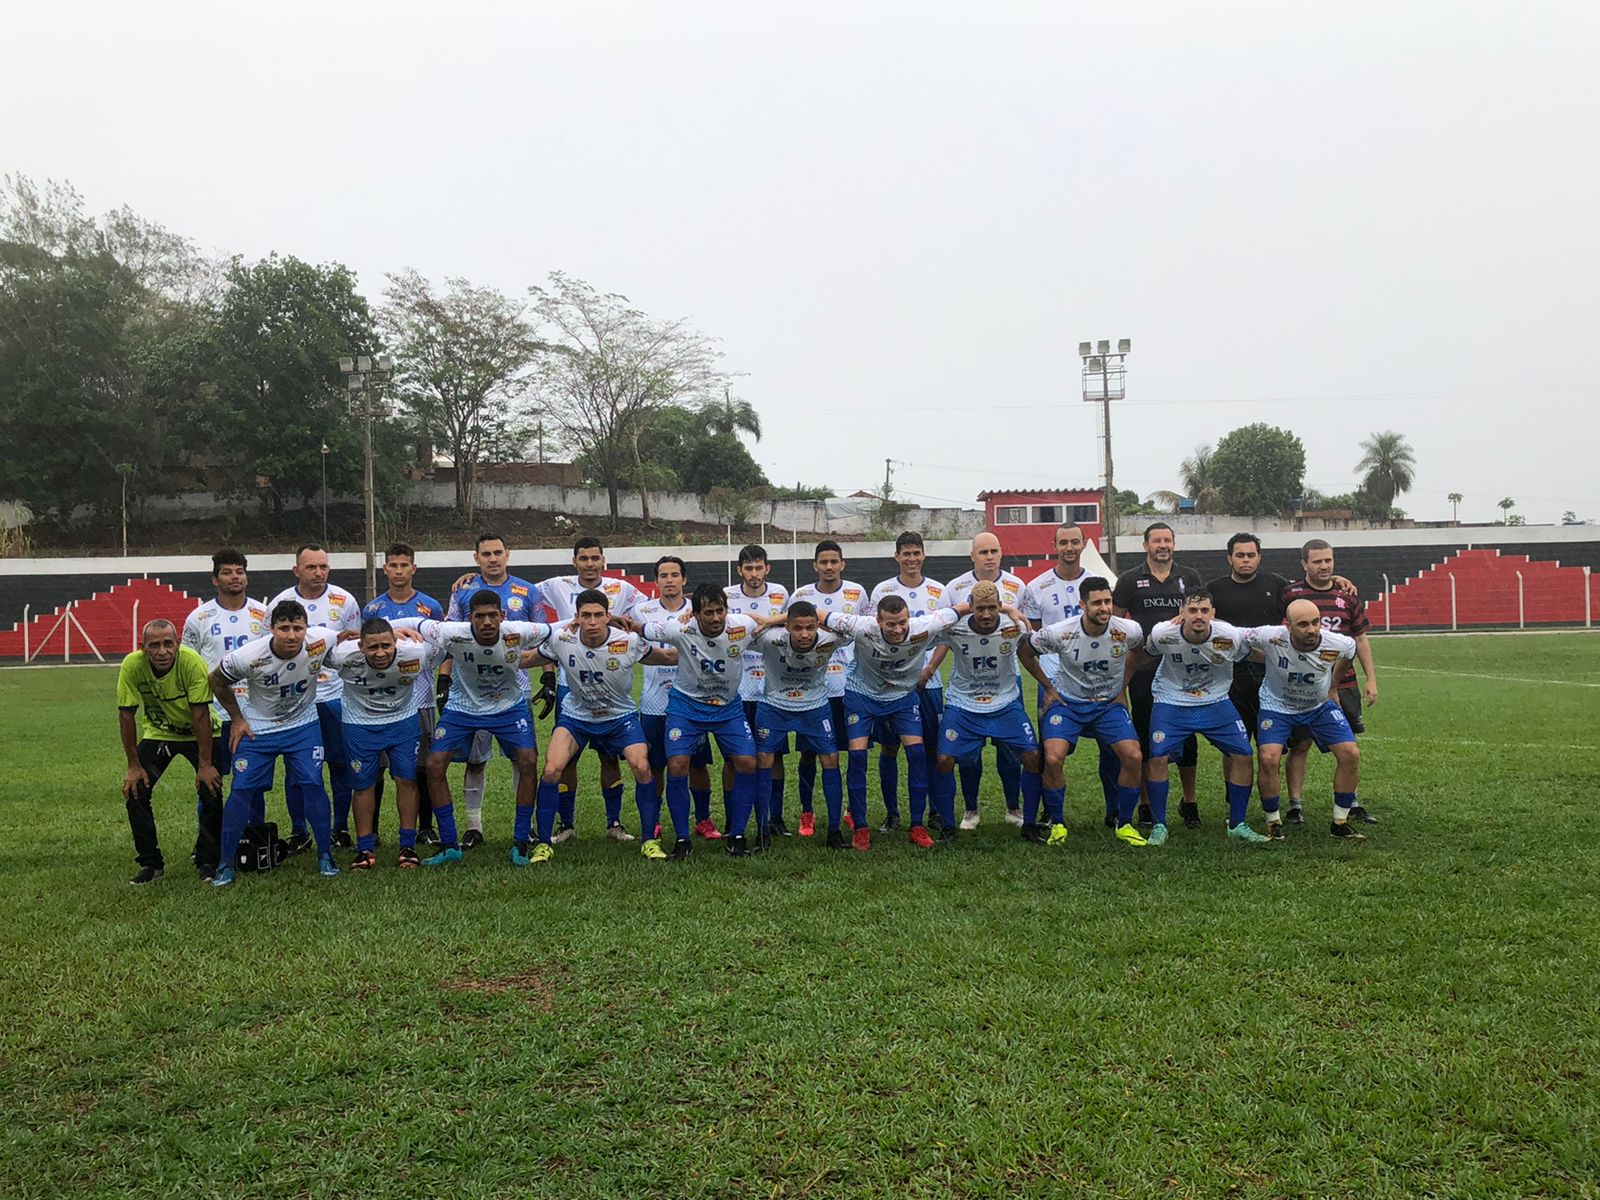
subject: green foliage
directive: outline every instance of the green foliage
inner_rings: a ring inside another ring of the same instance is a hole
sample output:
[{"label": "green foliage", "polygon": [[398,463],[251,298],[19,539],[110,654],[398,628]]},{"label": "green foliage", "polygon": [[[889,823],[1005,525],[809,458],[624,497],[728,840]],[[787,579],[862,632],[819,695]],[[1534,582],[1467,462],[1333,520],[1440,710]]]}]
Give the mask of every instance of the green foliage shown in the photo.
[{"label": "green foliage", "polygon": [[1291,508],[1294,497],[1301,494],[1306,460],[1304,447],[1299,438],[1288,431],[1261,422],[1231,430],[1217,445],[1209,460],[1207,478],[1215,486],[1222,509],[1228,513],[1256,517],[1273,515]]},{"label": "green foliage", "polygon": [[834,489],[826,485],[808,486],[802,483],[792,487],[773,487],[769,489],[769,499],[781,501],[818,502],[833,498],[837,495]]},{"label": "green foliage", "polygon": [[1159,515],[1175,511],[1175,506],[1161,507],[1154,496],[1150,498],[1141,498],[1136,491],[1121,489],[1115,491],[1115,512],[1122,517],[1133,515]]},{"label": "green foliage", "polygon": [[1206,444],[1198,444],[1194,450],[1180,465],[1180,479],[1185,497],[1194,500],[1196,513],[1206,513],[1214,511],[1218,500],[1218,489],[1213,467],[1214,449]]},{"label": "green foliage", "polygon": [[1371,434],[1361,445],[1363,454],[1356,468],[1357,473],[1363,476],[1362,489],[1370,494],[1381,509],[1387,511],[1398,495],[1410,489],[1414,479],[1416,467],[1413,450],[1403,435],[1392,431]]},{"label": "green foliage", "polygon": [[[652,490],[676,490],[703,496],[718,488],[734,493],[769,487],[766,475],[738,437],[708,425],[705,410],[677,407],[667,408],[654,415],[649,433],[640,439],[640,467],[624,462],[618,472],[622,487],[638,489],[642,468],[646,487]],[[587,482],[599,485],[605,482],[604,470],[593,454],[582,454],[576,460]]]}]

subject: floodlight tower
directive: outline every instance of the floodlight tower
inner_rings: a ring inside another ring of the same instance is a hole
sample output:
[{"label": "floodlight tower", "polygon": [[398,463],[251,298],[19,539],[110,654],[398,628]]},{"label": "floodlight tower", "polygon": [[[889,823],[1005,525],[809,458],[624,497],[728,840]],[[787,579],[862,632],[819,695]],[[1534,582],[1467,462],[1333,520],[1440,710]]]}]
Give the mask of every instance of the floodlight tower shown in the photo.
[{"label": "floodlight tower", "polygon": [[380,388],[393,376],[394,362],[392,355],[340,357],[339,367],[346,379],[352,412],[358,404],[363,421],[365,549],[366,581],[366,602],[377,596],[376,573],[373,427],[374,412],[381,412]]},{"label": "floodlight tower", "polygon": [[1082,397],[1084,402],[1101,404],[1104,457],[1103,471],[1104,491],[1101,513],[1106,562],[1113,572],[1118,571],[1116,544],[1117,528],[1112,448],[1111,401],[1125,398],[1125,359],[1131,350],[1131,341],[1125,337],[1119,340],[1114,353],[1108,340],[1099,340],[1097,344],[1086,341],[1079,343],[1079,352],[1082,363]]}]

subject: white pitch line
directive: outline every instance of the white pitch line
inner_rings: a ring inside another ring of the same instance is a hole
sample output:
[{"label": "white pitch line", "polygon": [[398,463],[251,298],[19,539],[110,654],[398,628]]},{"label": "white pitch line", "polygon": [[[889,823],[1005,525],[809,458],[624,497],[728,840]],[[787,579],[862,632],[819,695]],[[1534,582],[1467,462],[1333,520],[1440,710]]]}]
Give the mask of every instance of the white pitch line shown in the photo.
[{"label": "white pitch line", "polygon": [[1504,739],[1499,740],[1438,738],[1438,737],[1375,734],[1369,733],[1359,735],[1359,742],[1399,743],[1456,746],[1491,747],[1514,747],[1519,750],[1526,749],[1565,751],[1588,748],[1583,742],[1560,743],[1537,743]]},{"label": "white pitch line", "polygon": [[1600,683],[1543,678],[1517,677],[1489,674],[1483,674],[1400,666],[1386,663],[1385,670],[1425,674],[1440,676],[1478,679],[1502,682],[1514,682],[1590,688],[1600,688]]}]

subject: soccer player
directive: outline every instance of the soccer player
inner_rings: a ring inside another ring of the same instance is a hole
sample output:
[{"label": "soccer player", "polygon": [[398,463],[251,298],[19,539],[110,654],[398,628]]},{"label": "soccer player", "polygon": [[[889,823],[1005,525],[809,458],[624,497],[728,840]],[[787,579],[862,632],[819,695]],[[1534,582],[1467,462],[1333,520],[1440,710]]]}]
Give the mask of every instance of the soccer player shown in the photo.
[{"label": "soccer player", "polygon": [[[1365,678],[1365,686],[1358,692],[1356,671],[1350,663],[1342,664],[1337,682],[1337,699],[1354,735],[1365,731],[1361,705],[1374,706],[1378,699],[1378,684],[1368,636],[1370,625],[1363,602],[1353,591],[1342,591],[1334,574],[1334,550],[1325,539],[1312,539],[1305,543],[1302,552],[1303,579],[1290,584],[1281,595],[1286,604],[1301,598],[1317,605],[1324,628],[1355,640],[1355,657]],[[1311,742],[1303,738],[1291,746],[1286,773],[1290,798],[1288,818],[1293,824],[1302,822],[1303,792]],[[1351,818],[1359,823],[1376,824],[1378,819],[1357,801],[1351,808]]]},{"label": "soccer player", "polygon": [[[497,532],[480,532],[475,543],[474,560],[478,570],[462,575],[453,583],[445,620],[461,622],[469,621],[468,602],[478,591],[486,588],[498,594],[507,620],[534,621],[544,617],[545,601],[539,586],[509,573],[510,552],[504,539]],[[467,748],[463,787],[467,828],[461,840],[462,850],[472,850],[484,843],[482,808],[486,784],[486,769],[493,752],[493,736],[482,731]],[[554,675],[546,675],[540,696],[534,697],[527,674],[519,670],[516,677],[530,705],[535,698],[544,701],[546,715],[555,698]],[[447,658],[441,667],[437,689],[438,707],[442,710],[447,699],[453,663]],[[513,775],[513,792],[518,783]]]},{"label": "soccer player", "polygon": [[[692,853],[688,777],[692,754],[703,739],[714,735],[724,758],[732,763],[735,776],[728,835],[723,840],[726,852],[737,857],[751,853],[744,832],[755,805],[756,749],[753,736],[739,704],[744,648],[760,630],[775,622],[768,618],[729,613],[724,588],[708,582],[696,586],[691,596],[692,619],[685,623],[672,618],[649,621],[637,629],[647,641],[664,643],[678,652],[679,670],[669,696],[665,737],[667,748],[667,805],[677,840],[669,857],[683,860]],[[614,622],[627,629],[637,624],[624,618]]]},{"label": "soccer player", "polygon": [[440,654],[422,641],[398,641],[390,621],[380,617],[368,617],[362,624],[359,641],[337,645],[328,661],[341,677],[343,734],[350,761],[357,840],[352,869],[367,870],[376,866],[376,789],[385,761],[395,780],[399,836],[398,866],[407,869],[417,868],[418,791],[416,781],[422,728],[418,715],[420,704],[434,700],[431,687],[420,689],[416,682],[429,676]]},{"label": "soccer player", "polygon": [[[1158,520],[1144,529],[1143,542],[1146,556],[1143,566],[1120,575],[1114,589],[1114,615],[1135,620],[1148,640],[1153,628],[1176,617],[1188,593],[1205,587],[1198,571],[1174,563],[1175,537],[1171,526]],[[1128,679],[1128,695],[1133,723],[1139,734],[1145,761],[1145,780],[1151,779],[1152,748],[1150,741],[1154,670],[1153,660],[1138,659],[1146,664],[1133,672]],[[1186,828],[1198,828],[1201,822],[1196,797],[1196,745],[1191,737],[1175,755],[1182,789],[1180,813]],[[1147,798],[1139,808],[1139,822],[1149,826],[1156,821],[1151,800]]]},{"label": "soccer player", "polygon": [[[768,581],[770,565],[766,548],[750,543],[741,549],[738,559],[739,583],[726,586],[728,613],[769,618],[780,616],[789,599],[787,589]],[[754,737],[756,709],[764,692],[764,658],[751,641],[745,650],[740,695],[743,710]],[[758,813],[770,812],[774,805],[781,814],[781,796],[785,785],[783,763],[786,745],[775,750],[774,766],[766,795],[759,798],[755,806]],[[733,768],[724,762],[722,776],[725,810],[731,815],[731,796],[734,780]],[[761,825],[757,830],[758,840],[764,836],[766,829]]]},{"label": "soccer player", "polygon": [[[305,607],[308,626],[324,627],[337,633],[359,631],[362,607],[351,593],[329,582],[329,557],[322,546],[310,542],[297,549],[293,571],[297,583],[274,597],[268,604],[269,610],[290,599]],[[348,849],[354,844],[348,827],[352,790],[342,734],[341,684],[338,676],[325,664],[317,681],[316,709],[333,802],[333,844]],[[306,847],[303,838],[291,843],[290,853]]]},{"label": "soccer player", "polygon": [[[866,590],[860,585],[844,578],[846,563],[839,542],[826,538],[816,545],[812,563],[817,582],[799,587],[789,600],[790,605],[803,600],[819,612],[837,611],[848,615],[865,614],[870,603]],[[836,742],[831,752],[836,760],[838,752],[846,747],[843,706],[845,680],[853,653],[852,643],[836,638],[833,660],[829,663],[825,681],[830,710],[828,723]],[[800,837],[811,837],[814,833],[814,812],[813,803],[818,754],[808,750],[801,750],[798,771],[798,790],[802,811],[799,823]],[[782,819],[782,788],[773,793],[774,832],[788,834]],[[892,786],[884,793],[891,813],[895,813]],[[885,761],[880,752],[880,772]]]},{"label": "soccer player", "polygon": [[1263,626],[1245,631],[1252,647],[1264,655],[1266,668],[1257,727],[1257,742],[1260,762],[1259,789],[1271,837],[1283,837],[1280,819],[1280,764],[1284,748],[1294,731],[1306,729],[1319,748],[1335,757],[1333,818],[1330,831],[1333,837],[1349,840],[1365,840],[1348,822],[1355,806],[1359,775],[1359,751],[1345,712],[1336,698],[1338,676],[1356,655],[1355,639],[1326,629],[1316,603],[1301,598],[1288,604],[1287,625]]},{"label": "soccer player", "polygon": [[[1134,620],[1113,616],[1113,588],[1105,577],[1093,576],[1078,581],[1081,614],[1038,630],[1021,649],[1021,660],[1030,673],[1048,684],[1039,710],[1044,742],[1043,798],[1052,826],[1049,838],[1060,842],[1054,825],[1064,823],[1064,759],[1086,732],[1117,762],[1115,836],[1133,847],[1148,844],[1132,822],[1140,794],[1142,755],[1136,730],[1122,701],[1129,666],[1145,635]],[[1042,666],[1047,654],[1055,664],[1054,672],[1046,678]]]},{"label": "soccer player", "polygon": [[[318,872],[327,878],[339,874],[332,855],[329,799],[322,782],[323,747],[317,697],[319,682],[335,644],[335,635],[324,627],[309,630],[305,605],[291,599],[276,602],[269,612],[269,634],[233,649],[209,675],[209,686],[231,721],[228,748],[233,770],[231,787],[223,810],[220,863],[212,885],[225,888],[235,881],[234,862],[248,817],[259,808],[261,794],[271,785],[276,758],[284,761],[286,792],[298,788],[319,855]],[[236,698],[234,687],[245,684],[243,700]]]},{"label": "soccer player", "polygon": [[[215,594],[212,600],[202,602],[185,619],[182,632],[182,643],[199,653],[209,669],[214,668],[229,651],[268,632],[267,608],[248,597],[248,567],[246,555],[232,547],[225,547],[212,554],[212,578]],[[299,795],[291,791],[285,793],[293,834],[304,839],[304,846],[310,843]],[[229,734],[225,713],[220,704],[213,698],[213,710],[221,724],[218,745],[225,748]],[[218,769],[224,777],[230,772],[230,758],[224,751],[217,754]],[[264,798],[261,811],[250,814],[255,823],[265,822]]]},{"label": "soccer player", "polygon": [[610,629],[609,599],[598,589],[588,589],[575,596],[576,622],[554,627],[550,638],[523,658],[530,666],[535,655],[555,664],[565,677],[566,690],[560,716],[551,735],[537,798],[537,843],[532,862],[547,862],[554,854],[552,839],[559,806],[559,782],[567,766],[588,745],[627,762],[635,777],[635,798],[641,821],[642,856],[655,861],[668,858],[655,834],[659,822],[660,800],[649,762],[646,742],[631,695],[634,664],[642,662],[655,666],[676,665],[677,651],[653,645],[631,631]]},{"label": "soccer player", "polygon": [[1250,739],[1229,698],[1234,663],[1252,652],[1244,632],[1215,619],[1212,599],[1203,587],[1186,593],[1178,622],[1158,624],[1147,636],[1139,655],[1160,661],[1155,673],[1150,727],[1151,759],[1148,774],[1148,790],[1154,821],[1147,843],[1158,847],[1167,841],[1168,750],[1201,733],[1223,753],[1229,813],[1228,836],[1249,842],[1265,842],[1271,839],[1253,830],[1246,821],[1253,779],[1253,757]]},{"label": "soccer player", "polygon": [[221,747],[205,662],[194,649],[179,644],[179,633],[171,621],[151,620],[141,631],[141,648],[122,659],[116,685],[120,735],[127,765],[122,787],[139,868],[129,883],[143,886],[163,877],[164,864],[151,802],[153,787],[176,756],[186,758],[195,770],[198,822],[194,859],[201,880],[211,880],[217,871],[222,818],[220,755]]},{"label": "soccer player", "polygon": [[[866,765],[869,742],[894,737],[907,749],[908,798],[914,827],[921,826],[929,788],[916,687],[938,633],[972,610],[967,602],[942,607],[923,617],[912,618],[905,600],[889,594],[880,599],[873,617],[825,613],[822,626],[853,639],[855,654],[846,682],[845,702],[848,743],[847,793],[853,827],[852,848],[862,852],[871,848],[870,827],[867,822],[867,792]],[[953,809],[941,832],[945,837],[954,836]]]},{"label": "soccer player", "polygon": [[550,637],[552,627],[542,622],[508,621],[499,594],[483,587],[467,600],[468,622],[404,619],[393,623],[395,628],[413,631],[451,660],[453,666],[451,691],[439,718],[425,763],[440,846],[439,852],[423,860],[424,867],[462,861],[447,770],[456,753],[468,747],[480,731],[488,731],[517,768],[512,864],[528,866],[527,850],[534,816],[537,752],[533,720],[524,689],[522,659],[523,651],[536,648]]},{"label": "soccer player", "polygon": [[[872,590],[864,615],[875,615],[878,602],[886,595],[897,595],[903,599],[912,618],[923,617],[938,607],[945,585],[924,575],[925,546],[922,534],[904,530],[896,539],[895,557],[899,570],[895,577],[880,582]],[[936,768],[938,733],[944,710],[944,690],[939,665],[948,649],[941,645],[922,671],[916,688],[922,729],[926,772],[930,775]],[[879,784],[888,811],[881,830],[899,829],[898,804],[898,738],[891,737],[879,745]],[[846,736],[842,698],[836,710],[835,723],[841,737]]]},{"label": "soccer player", "polygon": [[[1025,585],[1019,577],[1001,568],[1002,553],[998,537],[985,531],[974,537],[970,553],[973,568],[952,580],[946,585],[940,600],[941,607],[950,607],[968,599],[975,584],[981,581],[996,582],[1003,605],[1016,605],[1021,599]],[[1020,807],[1020,766],[1006,743],[1000,743],[996,751],[996,766],[1005,799],[1007,821],[1019,826],[1025,823]],[[980,819],[978,804],[982,770],[981,755],[962,766],[960,775],[965,808],[960,827],[964,830],[977,829]],[[929,664],[933,671],[938,671],[947,648],[941,646]]]},{"label": "soccer player", "polygon": [[[1040,762],[1036,733],[1022,701],[1016,647],[1032,631],[1021,609],[1007,603],[1003,616],[999,586],[991,581],[978,581],[970,591],[970,614],[945,627],[936,638],[952,648],[952,668],[940,734],[935,788],[943,819],[954,819],[955,766],[958,761],[969,761],[981,755],[986,740],[1009,749],[1022,767],[1023,837],[1029,841],[1046,842],[1047,834],[1037,822],[1041,791]],[[911,842],[926,849],[934,843],[920,821],[921,807],[913,797]],[[1065,840],[1065,826],[1058,821],[1059,837],[1052,835],[1051,845]]]},{"label": "soccer player", "polygon": [[778,751],[793,733],[797,749],[821,761],[828,824],[827,845],[835,850],[845,848],[840,827],[842,812],[842,794],[837,745],[827,685],[841,638],[820,628],[817,607],[807,599],[792,600],[785,615],[786,627],[765,629],[754,640],[764,660],[764,691],[754,717],[757,753],[757,845],[764,848],[780,823],[774,818],[763,832],[759,805]]},{"label": "soccer player", "polygon": [[[658,797],[665,796],[665,773],[667,762],[665,734],[668,699],[678,668],[674,665],[644,665],[639,711]],[[650,621],[675,619],[686,623],[692,616],[691,606],[685,594],[686,566],[682,558],[664,555],[656,563],[654,571],[659,595],[656,599],[643,601],[635,607],[633,615],[641,625]],[[722,835],[710,817],[711,786],[709,770],[712,760],[711,746],[703,739],[691,756],[689,783],[695,814],[694,834],[706,840],[719,840]]]},{"label": "soccer player", "polygon": [[[1019,605],[1029,618],[1032,628],[1036,631],[1079,616],[1083,613],[1080,588],[1088,573],[1080,560],[1087,540],[1077,523],[1067,522],[1057,528],[1053,540],[1057,563],[1025,586]],[[1104,743],[1100,743],[1098,770],[1105,806],[1105,821],[1108,826],[1117,826],[1117,786],[1121,769],[1119,757]],[[1047,677],[1054,677],[1059,666],[1053,653],[1040,655],[1042,669]],[[1036,707],[1042,723],[1044,713],[1044,690],[1041,686]]]},{"label": "soccer player", "polygon": [[[647,597],[626,580],[605,576],[606,560],[603,544],[595,536],[582,536],[575,540],[572,559],[575,575],[548,578],[541,584],[546,602],[557,624],[575,619],[575,597],[583,591],[596,589],[606,595],[612,616],[630,616]],[[616,759],[597,747],[607,837],[628,843],[635,839],[621,822],[622,790],[620,770]],[[577,760],[575,756],[563,776],[560,786],[560,818],[553,840],[558,844],[574,836],[577,780]],[[553,687],[555,708],[558,719],[565,692],[558,680]],[[541,690],[557,679],[552,667]]]},{"label": "soccer player", "polygon": [[[410,618],[442,619],[447,612],[435,598],[415,590],[413,583],[416,567],[416,551],[407,543],[397,542],[386,547],[383,569],[388,587],[363,608],[363,622],[376,618],[391,620]],[[417,709],[422,745],[431,745],[433,729],[436,723],[436,683],[432,670],[419,670],[413,673],[413,685],[417,692]],[[416,842],[427,845],[437,845],[437,835],[433,832],[431,803],[426,788],[426,773],[414,773],[416,820]],[[383,789],[383,777],[380,771],[374,786],[374,830],[377,823]],[[481,813],[481,786],[479,800]]]}]

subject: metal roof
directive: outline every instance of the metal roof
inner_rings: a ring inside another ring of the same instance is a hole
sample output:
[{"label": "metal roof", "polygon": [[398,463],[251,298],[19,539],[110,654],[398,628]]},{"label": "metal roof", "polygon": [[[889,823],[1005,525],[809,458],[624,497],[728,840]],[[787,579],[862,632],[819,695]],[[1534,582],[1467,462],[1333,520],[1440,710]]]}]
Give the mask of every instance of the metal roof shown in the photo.
[{"label": "metal roof", "polygon": [[1102,493],[1104,489],[1097,485],[1082,487],[1068,487],[1054,485],[1034,488],[1013,488],[983,491],[978,494],[976,500],[982,501],[992,498],[998,498],[1027,495],[1032,496],[1057,493],[1084,493],[1097,494]]}]

